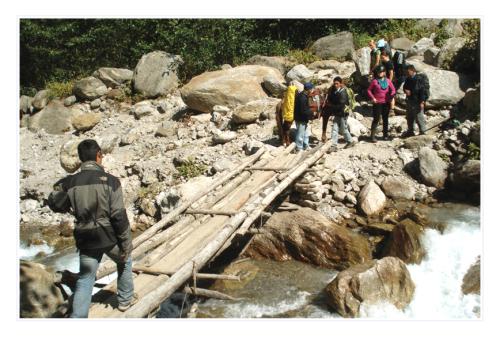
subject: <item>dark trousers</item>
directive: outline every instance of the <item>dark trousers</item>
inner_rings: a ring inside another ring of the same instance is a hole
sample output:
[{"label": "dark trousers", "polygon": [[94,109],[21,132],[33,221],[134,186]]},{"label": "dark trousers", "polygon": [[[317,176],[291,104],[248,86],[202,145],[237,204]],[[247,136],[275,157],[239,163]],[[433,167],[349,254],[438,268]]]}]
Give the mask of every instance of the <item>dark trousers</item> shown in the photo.
[{"label": "dark trousers", "polygon": [[388,122],[390,107],[390,103],[386,103],[380,104],[376,103],[378,104],[373,104],[373,119],[371,127],[372,131],[374,131],[377,127],[379,123],[381,117],[382,117],[383,125],[383,134],[384,136],[388,136]]}]

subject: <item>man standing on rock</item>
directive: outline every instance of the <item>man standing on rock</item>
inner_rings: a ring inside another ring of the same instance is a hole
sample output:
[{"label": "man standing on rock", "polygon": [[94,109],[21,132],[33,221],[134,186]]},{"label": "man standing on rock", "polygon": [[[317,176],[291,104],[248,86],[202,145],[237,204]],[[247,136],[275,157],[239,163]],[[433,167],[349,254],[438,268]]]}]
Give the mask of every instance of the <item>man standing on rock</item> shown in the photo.
[{"label": "man standing on rock", "polygon": [[[337,148],[339,129],[347,144],[345,148],[353,147],[355,143],[354,143],[348,129],[347,122],[348,113],[347,108],[349,102],[349,98],[341,77],[338,76],[334,78],[333,87],[328,96],[326,106],[331,112],[334,117],[331,134],[332,143],[332,147],[331,151],[336,152]],[[326,127],[325,125],[324,131],[326,131]]]},{"label": "man standing on rock", "polygon": [[409,137],[415,135],[414,131],[415,119],[419,127],[420,135],[424,135],[426,130],[424,111],[425,107],[425,102],[428,98],[428,79],[426,82],[426,76],[422,74],[417,74],[415,67],[412,65],[407,65],[407,77],[403,87],[403,89],[406,95],[406,102],[407,106],[406,115],[408,128],[406,132],[403,133],[402,137]]},{"label": "man standing on rock", "polygon": [[309,149],[309,141],[308,122],[315,118],[315,113],[311,109],[309,105],[309,96],[315,86],[312,83],[308,82],[304,84],[304,90],[298,94],[295,101],[294,118],[296,125],[296,134],[295,138],[296,150],[300,151]]},{"label": "man standing on rock", "polygon": [[138,300],[134,292],[132,269],[132,240],[130,227],[123,201],[121,185],[119,179],[104,171],[102,164],[103,155],[99,146],[95,140],[88,139],[81,142],[78,146],[78,154],[82,163],[80,172],[74,175],[70,175],[58,181],[48,199],[49,207],[56,212],[72,212],[76,219],[74,234],[76,245],[80,253],[80,270],[73,298],[71,318],[87,318],[98,266],[105,253],[117,263],[118,278],[117,295],[119,311],[125,311]]}]

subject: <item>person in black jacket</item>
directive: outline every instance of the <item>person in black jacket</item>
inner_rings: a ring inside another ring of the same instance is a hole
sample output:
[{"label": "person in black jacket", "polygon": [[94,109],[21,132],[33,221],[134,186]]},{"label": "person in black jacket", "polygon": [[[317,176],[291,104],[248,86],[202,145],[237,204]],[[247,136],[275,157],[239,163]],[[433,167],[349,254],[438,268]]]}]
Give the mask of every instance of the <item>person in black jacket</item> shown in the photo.
[{"label": "person in black jacket", "polygon": [[403,86],[403,89],[406,95],[406,102],[407,106],[406,113],[407,123],[408,127],[407,131],[403,133],[402,137],[415,136],[414,130],[415,120],[417,123],[420,131],[420,135],[424,135],[426,130],[425,118],[424,113],[426,97],[426,92],[421,80],[417,74],[414,65],[407,65],[407,77]]},{"label": "person in black jacket", "polygon": [[309,147],[309,139],[308,122],[315,118],[316,113],[312,111],[309,105],[309,95],[312,91],[314,87],[313,83],[308,82],[304,84],[304,90],[298,94],[295,101],[294,118],[296,126],[296,130],[295,141],[297,151],[307,150]]},{"label": "person in black jacket", "polygon": [[349,98],[345,87],[342,78],[338,76],[334,78],[333,85],[328,95],[325,107],[334,117],[331,134],[332,143],[332,147],[331,151],[337,151],[338,135],[340,128],[340,132],[344,137],[347,144],[344,148],[349,148],[355,145],[349,132],[347,124],[347,116],[348,118],[347,106],[349,102]]},{"label": "person in black jacket", "polygon": [[81,171],[74,175],[70,175],[58,181],[54,186],[54,191],[49,195],[48,202],[50,208],[56,212],[71,212],[76,218],[75,228],[73,233],[80,258],[80,270],[73,298],[71,318],[84,318],[88,316],[92,293],[98,267],[103,255],[107,254],[117,265],[118,276],[117,297],[119,310],[124,311],[137,301],[134,291],[132,272],[132,261],[131,257],[132,241],[130,226],[123,202],[122,190],[119,179],[104,171],[102,164],[103,155],[99,146],[95,140],[88,139],[81,142],[78,146],[79,157],[82,162]]}]

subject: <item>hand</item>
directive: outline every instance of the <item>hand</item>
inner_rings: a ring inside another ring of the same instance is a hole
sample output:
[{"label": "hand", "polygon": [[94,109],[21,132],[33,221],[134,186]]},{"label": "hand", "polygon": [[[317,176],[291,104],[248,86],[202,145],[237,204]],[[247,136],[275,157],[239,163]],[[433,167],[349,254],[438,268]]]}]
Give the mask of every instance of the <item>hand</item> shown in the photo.
[{"label": "hand", "polygon": [[421,102],[420,105],[420,109],[423,111],[425,107],[425,102]]},{"label": "hand", "polygon": [[373,97],[372,101],[375,105],[377,102],[378,101],[374,98]]},{"label": "hand", "polygon": [[409,90],[404,90],[404,91],[406,95],[406,96],[410,96],[411,95],[411,91]]},{"label": "hand", "polygon": [[125,263],[128,259],[131,254],[133,247],[131,242],[128,242],[128,244],[124,244],[123,249],[120,249],[119,254],[121,262]]}]

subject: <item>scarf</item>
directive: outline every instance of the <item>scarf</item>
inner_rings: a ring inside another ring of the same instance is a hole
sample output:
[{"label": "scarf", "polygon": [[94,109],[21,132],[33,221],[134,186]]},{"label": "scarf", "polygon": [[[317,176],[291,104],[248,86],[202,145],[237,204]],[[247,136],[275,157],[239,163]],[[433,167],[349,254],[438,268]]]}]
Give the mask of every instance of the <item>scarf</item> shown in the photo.
[{"label": "scarf", "polygon": [[382,90],[386,90],[388,86],[388,83],[387,78],[382,78],[384,79],[377,79],[378,83]]}]

